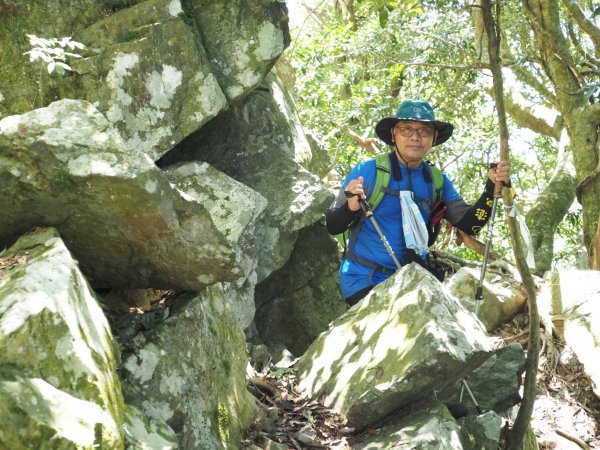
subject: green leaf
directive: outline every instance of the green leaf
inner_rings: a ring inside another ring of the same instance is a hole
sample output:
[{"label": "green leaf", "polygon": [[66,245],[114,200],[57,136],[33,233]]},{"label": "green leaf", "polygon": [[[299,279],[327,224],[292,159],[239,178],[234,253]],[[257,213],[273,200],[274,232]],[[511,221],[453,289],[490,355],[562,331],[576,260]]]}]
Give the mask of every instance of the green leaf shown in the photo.
[{"label": "green leaf", "polygon": [[384,29],[386,28],[388,23],[389,13],[388,9],[386,7],[382,7],[378,9],[379,19],[379,23],[381,28]]}]

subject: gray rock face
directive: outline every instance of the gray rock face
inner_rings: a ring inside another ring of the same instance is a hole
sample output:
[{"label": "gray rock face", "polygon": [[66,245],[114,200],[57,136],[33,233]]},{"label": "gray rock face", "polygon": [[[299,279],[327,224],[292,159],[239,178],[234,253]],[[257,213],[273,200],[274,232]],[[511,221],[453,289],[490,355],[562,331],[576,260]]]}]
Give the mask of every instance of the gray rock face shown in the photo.
[{"label": "gray rock face", "polygon": [[255,412],[254,400],[245,389],[245,370],[248,362],[245,350],[245,339],[239,324],[232,315],[221,287],[216,285],[198,294],[187,294],[178,298],[171,316],[156,328],[156,335],[135,353],[125,357],[123,364],[123,391],[127,402],[139,408],[147,416],[158,422],[166,422],[177,434],[180,448],[200,448],[208,450],[234,448],[239,448],[242,431],[250,425]]},{"label": "gray rock face", "polygon": [[52,439],[54,448],[91,447],[95,445],[118,449],[123,447],[120,429],[123,423],[124,405],[116,370],[115,351],[109,326],[86,281],[55,229],[37,230],[21,238],[10,248],[0,254],[0,376],[0,440],[7,449],[46,448],[48,439]]},{"label": "gray rock face", "polygon": [[[122,9],[84,30],[74,38],[87,45],[90,56],[74,62],[73,67],[77,74],[69,88],[72,98],[82,98],[94,103],[121,134],[130,151],[147,153],[154,161],[167,152],[176,143],[199,128],[227,107],[227,101],[212,68],[209,58],[194,27],[188,25],[183,7],[179,0],[149,0],[128,8]],[[220,9],[224,6],[216,3]]]},{"label": "gray rock face", "polygon": [[492,411],[480,415],[471,415],[459,420],[462,443],[465,450],[497,450],[499,445],[502,423],[502,417]]},{"label": "gray rock face", "polygon": [[[512,286],[508,283],[491,283],[487,280],[484,280],[483,291],[483,299],[480,306],[479,313],[479,318],[486,327],[487,331],[492,331],[500,325],[507,322],[524,309],[527,300],[525,294],[516,285]],[[456,297],[471,311],[475,311],[475,300],[480,274],[477,270],[463,267],[454,274],[447,284],[450,293]]]},{"label": "gray rock face", "polygon": [[421,398],[430,398],[446,387],[454,384],[485,360],[491,349],[480,322],[456,301],[447,295],[432,275],[416,264],[410,264],[376,287],[367,297],[352,308],[316,339],[299,361],[299,388],[313,398],[319,398],[327,405],[346,415],[350,426],[362,428],[403,406]]},{"label": "gray rock face", "polygon": [[272,274],[256,288],[256,297],[257,312],[255,321],[257,329],[263,342],[273,349],[286,348],[297,356],[301,356],[318,335],[327,329],[330,322],[344,313],[348,306],[343,302],[338,286],[338,275],[339,259],[337,255],[337,244],[321,223],[317,223],[300,231],[293,251],[287,264]]},{"label": "gray rock face", "polygon": [[[479,404],[487,410],[493,410],[499,414],[503,414],[511,407],[519,403],[521,399],[519,392],[521,377],[525,368],[525,354],[520,344],[512,344],[495,351],[481,366],[477,368],[466,378],[468,385]],[[451,401],[458,401],[461,387],[457,386],[446,393]],[[464,398],[469,405],[471,412],[475,414],[475,409],[469,397],[465,391]]]},{"label": "gray rock face", "polygon": [[463,447],[461,439],[461,429],[443,404],[437,404],[405,417],[396,425],[384,428],[376,437],[366,439],[352,445],[353,449],[361,450],[376,449],[409,448],[413,450],[439,450],[443,449],[464,450],[472,447]]},{"label": "gray rock face", "polygon": [[233,0],[226,2],[216,2],[212,0],[193,0],[186,3],[187,13],[193,18],[205,44],[219,82],[230,101],[244,96],[260,84],[265,76],[290,42],[286,3],[278,0],[264,0],[249,2],[242,0]]},{"label": "gray rock face", "polygon": [[0,186],[0,208],[5,212],[0,219],[0,244],[5,244],[32,227],[42,225],[57,226],[70,249],[79,261],[83,270],[95,287],[197,289],[220,281],[234,281],[249,274],[253,269],[237,246],[253,245],[240,239],[246,228],[260,212],[265,203],[250,190],[216,171],[211,171],[212,181],[206,178],[207,166],[191,166],[172,171],[168,179],[144,153],[126,153],[122,140],[102,115],[88,102],[64,100],[20,116],[11,116],[0,121],[0,173],[4,181]]},{"label": "gray rock face", "polygon": [[271,94],[261,89],[255,91],[242,101],[236,104],[177,146],[159,162],[162,167],[182,161],[204,161],[258,192],[268,200],[268,206],[257,227],[258,247],[258,263],[257,272],[258,282],[264,280],[269,274],[283,265],[289,257],[298,231],[316,222],[321,217],[333,200],[333,195],[327,191],[317,177],[304,169],[294,160],[296,142],[290,130],[286,117]]}]

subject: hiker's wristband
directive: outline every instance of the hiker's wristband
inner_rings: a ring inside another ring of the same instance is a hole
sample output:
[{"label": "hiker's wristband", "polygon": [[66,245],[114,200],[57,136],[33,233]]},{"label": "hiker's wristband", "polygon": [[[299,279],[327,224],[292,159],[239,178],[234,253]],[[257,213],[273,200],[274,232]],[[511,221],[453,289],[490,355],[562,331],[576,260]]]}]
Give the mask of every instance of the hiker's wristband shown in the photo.
[{"label": "hiker's wristband", "polygon": [[495,185],[493,181],[489,178],[488,177],[484,190],[485,194],[490,197],[493,197]]},{"label": "hiker's wristband", "polygon": [[[484,190],[486,194],[492,197],[493,197],[494,193],[495,184],[494,183],[490,178],[488,178]],[[511,188],[511,183],[509,179],[508,183],[503,183],[503,186]]]},{"label": "hiker's wristband", "polygon": [[349,207],[348,203],[347,202],[344,204],[345,212],[353,217],[354,217],[360,214],[361,213],[361,209],[359,209],[356,211],[352,211]]}]

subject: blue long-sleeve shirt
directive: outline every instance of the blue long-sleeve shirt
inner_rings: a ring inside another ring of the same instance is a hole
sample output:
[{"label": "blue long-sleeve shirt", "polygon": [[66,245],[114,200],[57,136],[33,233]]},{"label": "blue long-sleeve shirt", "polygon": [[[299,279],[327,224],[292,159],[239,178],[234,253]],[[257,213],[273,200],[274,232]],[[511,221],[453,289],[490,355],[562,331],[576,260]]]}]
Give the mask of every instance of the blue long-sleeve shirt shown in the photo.
[{"label": "blue long-sleeve shirt", "polygon": [[[343,258],[339,271],[341,292],[345,299],[366,288],[380,283],[389,277],[396,268],[394,261],[386,249],[371,220],[365,219],[352,246],[353,253],[359,258],[391,270],[386,274],[372,269],[351,258]],[[448,207],[445,218],[451,223],[471,234],[475,234],[487,220],[487,214],[474,214],[476,210],[488,210],[488,204],[491,197],[488,187],[475,206],[468,205],[458,193],[449,178],[444,174],[444,184],[441,199]],[[428,223],[435,198],[434,193],[435,189],[431,174],[427,177],[424,171],[431,170],[422,163],[419,167],[412,169],[402,164],[397,164],[402,177],[391,176],[387,191],[409,191],[413,192],[413,199],[417,205],[425,222]],[[386,193],[374,212],[374,216],[396,257],[402,263],[405,257],[407,250],[402,229],[402,215],[399,196]],[[347,200],[343,192],[350,181],[362,176],[364,180],[364,189],[368,196],[373,191],[376,180],[376,159],[370,159],[355,166],[345,179],[335,203],[330,211],[340,211],[346,208]],[[334,221],[328,213],[327,222],[328,230],[333,234],[341,233],[350,224],[345,222],[339,230],[339,219]],[[345,210],[346,221],[352,222],[352,214]]]}]

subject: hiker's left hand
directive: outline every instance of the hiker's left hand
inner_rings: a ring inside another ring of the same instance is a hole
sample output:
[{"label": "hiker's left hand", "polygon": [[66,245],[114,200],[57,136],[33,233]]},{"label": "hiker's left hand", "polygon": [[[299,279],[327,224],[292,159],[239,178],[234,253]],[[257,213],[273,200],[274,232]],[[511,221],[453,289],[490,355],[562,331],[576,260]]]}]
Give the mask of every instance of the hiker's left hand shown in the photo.
[{"label": "hiker's left hand", "polygon": [[488,174],[489,179],[495,184],[499,182],[503,182],[508,185],[510,178],[510,167],[507,161],[501,161],[494,164],[496,164],[495,168],[490,168]]}]

